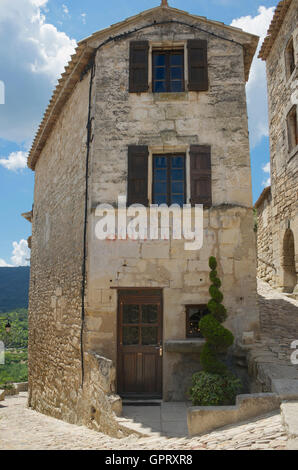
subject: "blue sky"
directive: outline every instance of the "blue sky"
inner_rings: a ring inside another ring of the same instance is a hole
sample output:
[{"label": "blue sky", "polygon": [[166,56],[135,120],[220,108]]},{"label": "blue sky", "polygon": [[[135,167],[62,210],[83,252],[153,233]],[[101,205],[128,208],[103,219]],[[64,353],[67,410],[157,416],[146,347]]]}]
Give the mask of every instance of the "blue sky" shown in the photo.
[{"label": "blue sky", "polygon": [[[26,167],[26,157],[34,135],[58,78],[67,62],[76,42],[94,32],[142,11],[159,5],[161,0],[112,0],[108,2],[100,0],[32,0],[0,0],[0,83],[5,83],[5,104],[0,104],[0,266],[10,265],[15,266],[27,264],[30,254],[25,241],[31,232],[31,225],[19,215],[31,209],[33,198],[34,173]],[[265,74],[265,64],[255,57],[247,90],[249,118],[253,188],[253,196],[254,202],[264,187],[269,181],[270,173]],[[278,0],[169,0],[170,6],[239,27],[247,31],[264,37]]]}]

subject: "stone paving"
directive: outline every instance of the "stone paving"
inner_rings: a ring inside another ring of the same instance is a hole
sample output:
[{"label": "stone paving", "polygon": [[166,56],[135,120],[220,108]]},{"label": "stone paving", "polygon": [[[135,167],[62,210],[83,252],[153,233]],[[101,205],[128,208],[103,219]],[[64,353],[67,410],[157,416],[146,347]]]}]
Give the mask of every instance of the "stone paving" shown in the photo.
[{"label": "stone paving", "polygon": [[139,438],[133,435],[122,439],[116,439],[81,426],[73,425],[39,413],[26,407],[27,393],[20,393],[19,396],[7,397],[0,407],[0,450],[45,449],[58,450],[62,449],[77,450],[81,449],[110,450],[232,450],[261,450],[265,449],[278,450],[285,450],[287,443],[287,437],[281,421],[280,412],[274,412],[248,422],[226,427],[203,436],[192,438],[167,438],[154,433],[147,437]]}]

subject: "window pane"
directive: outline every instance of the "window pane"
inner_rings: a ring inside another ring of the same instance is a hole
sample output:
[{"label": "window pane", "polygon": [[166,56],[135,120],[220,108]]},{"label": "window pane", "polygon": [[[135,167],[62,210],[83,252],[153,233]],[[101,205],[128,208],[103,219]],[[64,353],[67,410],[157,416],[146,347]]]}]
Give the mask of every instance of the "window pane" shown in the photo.
[{"label": "window pane", "polygon": [[184,169],[172,169],[171,173],[172,179],[173,180],[183,180],[184,178]]},{"label": "window pane", "polygon": [[184,157],[182,156],[176,156],[172,158],[172,168],[184,168]]},{"label": "window pane", "polygon": [[184,202],[184,197],[183,193],[182,195],[174,195],[176,194],[172,195],[171,199],[171,203],[173,204],[177,204],[181,206],[183,206]]},{"label": "window pane", "polygon": [[161,93],[166,92],[166,86],[165,81],[155,81],[154,84],[154,89],[153,91],[157,93]]},{"label": "window pane", "polygon": [[142,345],[156,345],[158,341],[158,327],[142,327],[141,335],[142,339]]},{"label": "window pane", "polygon": [[183,86],[182,81],[171,81],[171,91],[174,92],[182,92],[183,90]]},{"label": "window pane", "polygon": [[181,54],[171,54],[170,59],[170,65],[183,65],[183,59],[184,55],[180,53]]},{"label": "window pane", "polygon": [[129,323],[138,323],[139,321],[139,306],[137,305],[123,305],[123,322],[124,324]]},{"label": "window pane", "polygon": [[154,167],[157,168],[166,168],[167,166],[167,157],[163,157],[159,156],[158,157],[154,157]]},{"label": "window pane", "polygon": [[160,68],[155,68],[154,71],[154,78],[157,80],[165,80],[165,75],[166,69],[163,67],[158,67]]},{"label": "window pane", "polygon": [[137,327],[124,326],[123,329],[123,345],[135,345],[139,344],[139,328]]},{"label": "window pane", "polygon": [[142,323],[157,323],[157,317],[158,309],[158,305],[157,305],[151,304],[153,305],[142,305]]},{"label": "window pane", "polygon": [[171,80],[177,79],[182,80],[183,76],[182,75],[182,68],[178,67],[172,67],[170,72],[171,78]]},{"label": "window pane", "polygon": [[180,181],[178,182],[172,181],[171,187],[172,193],[177,193],[184,194],[184,181]]},{"label": "window pane", "polygon": [[164,66],[165,64],[165,54],[155,54],[157,53],[153,54],[153,62],[155,66]]},{"label": "window pane", "polygon": [[158,205],[162,204],[166,204],[167,202],[167,196],[166,194],[162,195],[161,194],[157,195],[154,195],[153,202],[154,204],[158,204]]},{"label": "window pane", "polygon": [[167,173],[166,169],[155,169],[154,175],[154,179],[157,181],[165,181],[167,178]]},{"label": "window pane", "polygon": [[155,181],[154,186],[154,193],[157,194],[166,194],[167,192],[167,183],[166,181],[162,182],[158,181]]}]

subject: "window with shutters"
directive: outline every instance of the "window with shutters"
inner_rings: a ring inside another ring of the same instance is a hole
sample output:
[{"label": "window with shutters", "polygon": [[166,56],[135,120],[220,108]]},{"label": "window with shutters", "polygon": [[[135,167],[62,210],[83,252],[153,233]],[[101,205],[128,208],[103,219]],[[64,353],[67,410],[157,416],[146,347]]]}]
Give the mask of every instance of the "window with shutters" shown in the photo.
[{"label": "window with shutters", "polygon": [[286,48],[285,53],[286,74],[286,76],[287,79],[291,76],[295,69],[295,58],[294,47],[293,38],[291,38]]},{"label": "window with shutters", "polygon": [[186,201],[186,188],[185,165],[185,155],[181,154],[176,154],[172,155],[153,155],[153,177],[152,200],[153,204],[157,204],[159,205],[164,203],[168,205],[175,204],[182,206]]},{"label": "window with shutters", "polygon": [[288,141],[288,149],[290,153],[298,144],[298,132],[297,111],[297,107],[295,104],[291,109],[287,116]]},{"label": "window with shutters", "polygon": [[[178,93],[186,90],[193,91],[207,91],[209,87],[208,76],[207,40],[192,39],[187,41],[186,47],[184,48],[178,45],[171,49],[166,49],[161,46],[152,50],[152,93]],[[129,87],[130,93],[139,93],[149,91],[149,41],[130,41]],[[187,63],[187,73],[185,73],[185,63]],[[188,83],[186,83],[186,76],[188,76]],[[185,62],[185,55],[187,55],[187,59]]]},{"label": "window with shutters", "polygon": [[127,200],[127,205],[129,206],[132,204],[141,204],[148,207],[148,148],[149,147],[145,146],[132,145],[128,147],[128,177]]},{"label": "window with shutters", "polygon": [[184,92],[184,50],[174,50],[172,51],[153,51],[152,56],[152,91],[157,93],[168,92]]},{"label": "window with shutters", "polygon": [[191,205],[202,204],[206,207],[210,207],[212,205],[211,168],[211,147],[207,145],[191,145],[190,148],[190,169],[191,191]]}]

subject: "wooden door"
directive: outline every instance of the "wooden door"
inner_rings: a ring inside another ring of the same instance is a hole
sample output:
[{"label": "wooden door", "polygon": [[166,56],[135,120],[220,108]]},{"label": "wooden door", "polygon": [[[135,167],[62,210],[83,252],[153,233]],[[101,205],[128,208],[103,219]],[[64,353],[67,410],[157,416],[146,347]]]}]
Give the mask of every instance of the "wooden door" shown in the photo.
[{"label": "wooden door", "polygon": [[162,298],[160,290],[149,290],[139,289],[141,290],[119,291],[118,322],[118,360],[117,389],[119,394],[124,397],[139,398],[162,398]]}]

